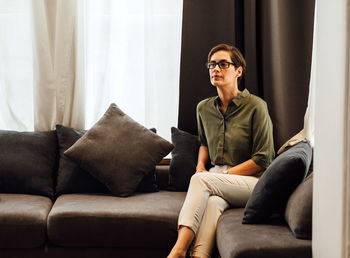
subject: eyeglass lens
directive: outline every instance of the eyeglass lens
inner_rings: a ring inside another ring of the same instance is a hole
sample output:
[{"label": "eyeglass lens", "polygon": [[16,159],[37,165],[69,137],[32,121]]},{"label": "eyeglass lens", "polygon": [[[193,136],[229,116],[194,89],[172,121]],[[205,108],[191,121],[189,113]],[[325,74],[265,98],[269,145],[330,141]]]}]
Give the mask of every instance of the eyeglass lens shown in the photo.
[{"label": "eyeglass lens", "polygon": [[215,65],[218,65],[220,69],[224,69],[229,67],[229,63],[227,62],[208,62],[207,64],[207,68],[209,69],[213,69],[217,66]]}]

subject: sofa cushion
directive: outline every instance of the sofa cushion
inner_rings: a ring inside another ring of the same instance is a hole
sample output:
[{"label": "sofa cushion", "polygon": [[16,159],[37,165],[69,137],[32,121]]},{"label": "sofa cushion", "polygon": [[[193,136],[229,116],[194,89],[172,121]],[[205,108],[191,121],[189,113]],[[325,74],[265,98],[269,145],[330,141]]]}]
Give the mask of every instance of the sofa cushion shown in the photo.
[{"label": "sofa cushion", "polygon": [[300,142],[277,157],[270,165],[263,174],[256,185],[246,205],[243,219],[243,223],[260,223],[266,221],[269,217],[275,213],[279,213],[284,212],[285,207],[289,197],[295,189],[302,181],[307,174],[308,173],[312,157],[312,149],[309,142]]},{"label": "sofa cushion", "polygon": [[296,238],[305,239],[311,239],[312,231],[312,203],[313,181],[313,172],[306,179],[303,183],[299,185],[289,198],[285,212],[285,218],[293,234]]},{"label": "sofa cushion", "polygon": [[187,191],[191,177],[195,173],[200,143],[197,136],[188,133],[178,129],[172,126],[171,131],[172,144],[174,144],[174,148],[172,152],[172,158],[170,163],[169,176],[169,189],[177,191]]},{"label": "sofa cushion", "polygon": [[170,248],[169,244],[173,244],[177,236],[177,219],[186,194],[185,192],[179,192],[159,191],[161,192],[135,194],[127,198],[123,198],[104,194],[99,195],[85,194],[69,194],[59,196],[54,205],[49,215],[48,222],[48,236],[51,242],[56,245],[68,247],[114,247],[155,248]]},{"label": "sofa cushion", "polygon": [[[66,156],[64,152],[86,133],[86,130],[78,130],[60,125],[56,125],[56,129],[59,147],[59,163],[56,190],[57,195],[68,193],[100,193],[109,192],[109,189],[102,183],[91,175],[90,173],[83,169],[75,162]],[[151,169],[153,170],[145,176],[140,183],[136,191],[145,192],[153,192],[158,190],[156,183],[156,178],[155,169]],[[149,129],[155,133],[156,133],[156,128]]]},{"label": "sofa cushion", "polygon": [[312,258],[311,240],[302,240],[294,238],[285,222],[271,220],[268,224],[256,224],[252,225],[246,224],[242,224],[242,220],[244,209],[231,209],[224,212],[221,216],[218,221],[216,236],[218,249],[222,258],[252,258],[257,257],[282,258]]},{"label": "sofa cushion", "polygon": [[21,132],[0,130],[0,193],[12,193],[35,194],[53,197],[54,190],[54,184],[53,180],[56,167],[57,149],[57,139],[55,131],[31,132]]},{"label": "sofa cushion", "polygon": [[45,243],[46,237],[46,223],[48,214],[52,206],[52,201],[47,197],[34,195],[20,194],[0,194],[0,248],[32,248],[41,246]]},{"label": "sofa cushion", "polygon": [[167,141],[136,122],[122,111],[114,104],[112,103],[102,118],[83,136],[71,147],[64,153],[77,162],[80,166],[88,171],[108,187],[112,193],[118,196],[129,196],[135,191],[144,176],[150,172],[160,161],[165,156],[172,150],[173,145]]}]

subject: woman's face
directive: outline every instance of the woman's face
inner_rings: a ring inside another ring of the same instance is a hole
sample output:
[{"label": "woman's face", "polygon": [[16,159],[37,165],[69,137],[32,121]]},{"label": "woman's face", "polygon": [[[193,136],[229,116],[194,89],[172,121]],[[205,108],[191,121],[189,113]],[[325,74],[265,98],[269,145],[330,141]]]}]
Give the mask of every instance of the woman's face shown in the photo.
[{"label": "woman's face", "polygon": [[[231,63],[227,68],[220,68],[218,64],[213,68],[209,70],[210,80],[212,85],[218,87],[235,84],[236,86],[237,84],[237,80],[242,74],[242,67],[235,68]],[[215,63],[225,62],[232,63],[232,61],[229,52],[224,50],[222,50],[215,52],[211,57],[210,62],[217,62]]]}]

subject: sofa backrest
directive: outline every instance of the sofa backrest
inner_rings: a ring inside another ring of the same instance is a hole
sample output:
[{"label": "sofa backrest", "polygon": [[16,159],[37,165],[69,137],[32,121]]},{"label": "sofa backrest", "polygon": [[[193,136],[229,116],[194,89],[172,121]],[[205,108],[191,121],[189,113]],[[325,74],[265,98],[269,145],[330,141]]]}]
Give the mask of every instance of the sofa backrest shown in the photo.
[{"label": "sofa backrest", "polygon": [[[101,183],[88,172],[82,169],[75,163],[63,154],[65,150],[75,143],[86,131],[76,129],[58,126],[57,130],[51,131],[29,132],[21,132],[4,130],[0,130],[0,193],[9,193],[32,194],[46,196],[50,198],[54,198],[62,194],[77,193],[105,193],[109,191],[105,185]],[[156,177],[155,183],[159,190],[168,190],[169,164],[158,164],[155,171]]]}]

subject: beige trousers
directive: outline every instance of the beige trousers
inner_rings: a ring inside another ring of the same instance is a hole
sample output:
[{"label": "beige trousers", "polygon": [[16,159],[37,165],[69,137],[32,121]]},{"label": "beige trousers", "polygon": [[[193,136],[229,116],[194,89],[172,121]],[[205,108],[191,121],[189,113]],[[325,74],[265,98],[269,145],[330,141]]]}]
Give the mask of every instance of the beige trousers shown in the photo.
[{"label": "beige trousers", "polygon": [[208,172],[197,173],[192,176],[187,194],[183,206],[179,215],[178,226],[186,226],[192,229],[195,234],[191,249],[191,256],[203,257],[210,257],[215,243],[216,228],[218,219],[225,209],[231,206],[236,207],[244,207],[249,198],[254,187],[259,178],[252,176],[244,176],[213,173],[230,168],[229,166],[215,166]]}]

